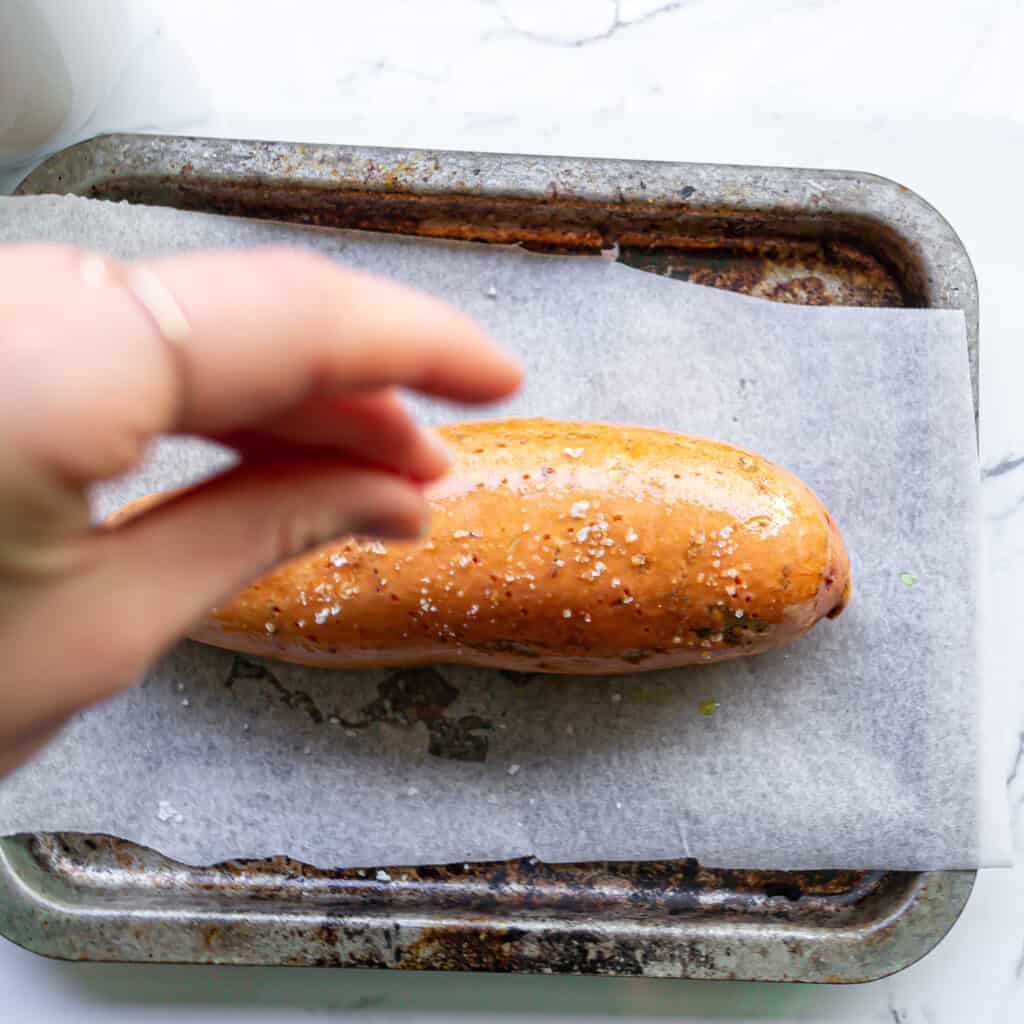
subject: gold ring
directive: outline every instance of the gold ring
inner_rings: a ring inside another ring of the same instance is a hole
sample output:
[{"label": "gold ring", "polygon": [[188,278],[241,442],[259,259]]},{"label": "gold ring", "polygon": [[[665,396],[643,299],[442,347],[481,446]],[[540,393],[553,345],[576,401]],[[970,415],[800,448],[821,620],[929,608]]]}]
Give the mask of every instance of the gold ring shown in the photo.
[{"label": "gold ring", "polygon": [[139,266],[117,267],[120,273],[112,275],[110,263],[102,257],[89,253],[83,259],[81,265],[81,277],[88,286],[97,287],[112,283],[122,283],[146,312],[163,338],[172,345],[180,345],[188,339],[191,332],[186,316],[170,291],[153,271],[148,268]]},{"label": "gold ring", "polygon": [[187,370],[185,363],[183,345],[191,337],[191,329],[186,315],[168,288],[151,269],[141,266],[124,265],[94,253],[85,253],[80,264],[80,277],[88,287],[123,286],[149,318],[161,339],[167,344],[177,368],[182,408],[186,392]]}]

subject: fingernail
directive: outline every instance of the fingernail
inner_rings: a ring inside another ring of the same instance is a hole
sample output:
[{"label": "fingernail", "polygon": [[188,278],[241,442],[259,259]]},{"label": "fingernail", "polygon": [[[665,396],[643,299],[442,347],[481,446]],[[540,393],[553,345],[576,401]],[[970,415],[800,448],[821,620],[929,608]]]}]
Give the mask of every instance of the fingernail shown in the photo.
[{"label": "fingernail", "polygon": [[425,445],[436,458],[441,466],[445,469],[451,466],[453,459],[452,455],[448,447],[438,434],[434,430],[427,428],[422,428],[420,432]]}]

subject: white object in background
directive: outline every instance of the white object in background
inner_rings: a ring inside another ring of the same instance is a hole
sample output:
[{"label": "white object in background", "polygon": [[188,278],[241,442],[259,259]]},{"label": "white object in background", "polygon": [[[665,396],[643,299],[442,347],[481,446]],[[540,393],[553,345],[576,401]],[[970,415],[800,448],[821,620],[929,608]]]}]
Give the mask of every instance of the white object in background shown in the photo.
[{"label": "white object in background", "polygon": [[24,163],[45,151],[58,148],[89,120],[99,103],[115,86],[130,52],[142,35],[149,5],[117,0],[4,0],[0,5],[0,167]]}]

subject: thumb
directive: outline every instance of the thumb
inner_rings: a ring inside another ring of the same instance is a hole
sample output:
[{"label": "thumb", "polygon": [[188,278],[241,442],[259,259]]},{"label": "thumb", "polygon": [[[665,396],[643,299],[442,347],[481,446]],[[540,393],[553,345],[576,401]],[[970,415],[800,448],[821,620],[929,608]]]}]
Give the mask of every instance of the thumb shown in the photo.
[{"label": "thumb", "polygon": [[[413,540],[425,530],[429,510],[418,486],[387,472],[320,460],[247,465],[193,488],[177,492],[157,504],[148,499],[139,515],[95,536],[93,554],[78,573],[38,590],[5,625],[13,661],[10,725],[50,720],[104,698],[135,681],[149,663],[208,610],[277,563],[336,536],[360,534]],[[31,643],[41,617],[60,624],[60,644]]]}]

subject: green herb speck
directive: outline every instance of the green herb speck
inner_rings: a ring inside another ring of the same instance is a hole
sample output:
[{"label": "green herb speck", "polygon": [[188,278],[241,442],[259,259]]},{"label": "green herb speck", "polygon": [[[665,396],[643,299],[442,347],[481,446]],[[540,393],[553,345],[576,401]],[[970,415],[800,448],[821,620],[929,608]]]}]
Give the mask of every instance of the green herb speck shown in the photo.
[{"label": "green herb speck", "polygon": [[914,586],[918,581],[916,576],[909,572],[902,572],[899,577],[901,582],[907,587]]},{"label": "green herb speck", "polygon": [[713,700],[705,700],[700,703],[699,708],[701,715],[708,716],[714,715],[720,706],[718,702]]}]

